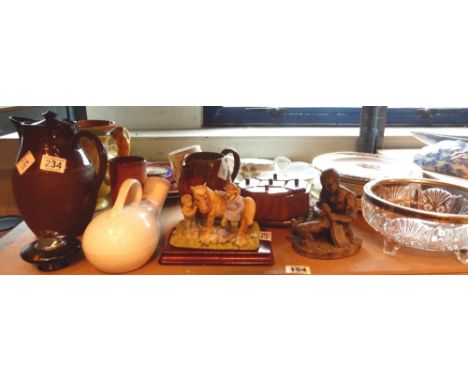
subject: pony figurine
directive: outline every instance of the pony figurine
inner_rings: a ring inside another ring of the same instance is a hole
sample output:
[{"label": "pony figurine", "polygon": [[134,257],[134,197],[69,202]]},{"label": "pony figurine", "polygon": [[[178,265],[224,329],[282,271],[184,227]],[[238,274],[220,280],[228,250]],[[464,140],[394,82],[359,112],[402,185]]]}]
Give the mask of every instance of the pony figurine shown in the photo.
[{"label": "pony figurine", "polygon": [[[249,197],[240,198],[240,190],[232,182],[225,187],[227,192],[215,191],[204,185],[191,186],[194,203],[199,213],[206,218],[206,222],[205,233],[202,238],[206,239],[209,238],[212,232],[213,226],[216,218],[222,219],[222,225],[227,227],[228,221],[233,228],[237,228],[237,243],[242,242],[242,237],[246,235],[250,227],[254,222],[254,218],[256,207],[254,200]],[[242,204],[242,208],[235,212],[239,215],[239,219],[232,218],[233,212],[229,213],[229,205],[235,198],[238,206]]]},{"label": "pony figurine", "polygon": [[254,220],[256,209],[255,201],[249,197],[241,197],[239,188],[233,183],[229,183],[223,190],[213,190],[205,184],[190,187],[190,192],[181,196],[181,207],[184,220],[177,224],[170,237],[169,244],[174,247],[179,248],[225,251],[256,251],[260,245],[260,227]]}]

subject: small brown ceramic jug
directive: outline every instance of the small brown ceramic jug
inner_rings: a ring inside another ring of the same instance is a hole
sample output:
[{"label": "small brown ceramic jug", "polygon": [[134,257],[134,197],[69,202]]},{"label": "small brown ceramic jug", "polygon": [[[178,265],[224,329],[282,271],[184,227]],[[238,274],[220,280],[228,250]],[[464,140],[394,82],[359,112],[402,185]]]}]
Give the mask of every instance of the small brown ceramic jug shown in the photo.
[{"label": "small brown ceramic jug", "polygon": [[[55,113],[49,111],[43,114],[44,119],[39,121],[17,117],[10,117],[17,130],[20,137],[20,146],[17,158],[17,163],[12,175],[13,191],[18,209],[29,227],[37,236],[45,232],[55,232],[56,234],[73,237],[82,234],[93,215],[99,187],[105,176],[107,165],[107,157],[106,152],[99,138],[87,131],[76,132],[76,127],[74,123],[58,120]],[[99,157],[99,168],[96,170],[80,144],[81,137],[90,140],[96,147]]]},{"label": "small brown ceramic jug", "polygon": [[[236,178],[240,168],[240,158],[238,153],[233,149],[224,149],[221,153],[209,152],[196,152],[188,155],[184,159],[178,185],[178,189],[181,196],[190,192],[190,187],[196,185],[205,184],[212,189],[217,190],[223,190],[225,186]],[[231,173],[227,155],[231,153],[235,162]]]},{"label": "small brown ceramic jug", "polygon": [[146,162],[145,158],[137,156],[126,156],[124,157],[118,157],[114,158],[109,161],[110,172],[111,198],[112,205],[114,204],[120,191],[120,189],[125,180],[130,178],[138,180],[142,184],[144,184],[147,178]]}]

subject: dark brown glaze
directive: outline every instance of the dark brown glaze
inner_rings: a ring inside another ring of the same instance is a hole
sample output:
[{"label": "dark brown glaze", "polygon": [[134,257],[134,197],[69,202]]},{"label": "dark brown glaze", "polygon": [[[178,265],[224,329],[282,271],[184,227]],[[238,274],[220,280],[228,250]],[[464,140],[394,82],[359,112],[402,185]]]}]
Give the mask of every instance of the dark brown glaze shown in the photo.
[{"label": "dark brown glaze", "polygon": [[277,175],[274,173],[273,178],[260,180],[254,178],[245,180],[239,183],[242,196],[249,196],[253,198],[256,204],[256,209],[255,220],[266,225],[281,225],[277,223],[283,222],[287,226],[291,219],[306,216],[309,211],[309,198],[310,186],[307,182],[296,179],[288,179],[278,180]]},{"label": "dark brown glaze", "polygon": [[[179,193],[181,195],[190,193],[190,187],[205,184],[210,188],[214,190],[223,190],[226,185],[234,181],[238,173],[240,166],[240,158],[238,153],[232,149],[224,149],[221,153],[207,152],[198,152],[188,155],[184,161],[178,185]],[[234,156],[234,166],[232,174],[226,166],[225,178],[219,177],[220,168],[225,160],[225,156],[230,153]]]},{"label": "dark brown glaze", "polygon": [[147,177],[146,168],[146,162],[145,158],[137,156],[125,156],[113,158],[109,162],[110,171],[111,199],[113,205],[117,198],[121,186],[126,179],[132,178],[138,180],[142,184],[144,183]]},{"label": "dark brown glaze", "polygon": [[[43,114],[45,119],[38,122],[11,117],[10,118],[17,128],[20,138],[20,146],[17,158],[17,163],[29,150],[36,160],[21,176],[17,168],[14,168],[12,178],[13,190],[17,206],[20,212],[30,229],[37,235],[46,230],[57,231],[60,235],[75,236],[82,234],[93,215],[98,189],[104,178],[107,164],[107,154],[99,139],[89,132],[76,133],[75,124],[57,120],[55,113],[48,112]],[[42,155],[49,155],[66,159],[66,167],[64,173],[58,173],[41,170],[40,166]],[[88,139],[94,142],[99,154],[100,164],[97,174],[94,167],[86,155],[79,142],[83,138]]]}]

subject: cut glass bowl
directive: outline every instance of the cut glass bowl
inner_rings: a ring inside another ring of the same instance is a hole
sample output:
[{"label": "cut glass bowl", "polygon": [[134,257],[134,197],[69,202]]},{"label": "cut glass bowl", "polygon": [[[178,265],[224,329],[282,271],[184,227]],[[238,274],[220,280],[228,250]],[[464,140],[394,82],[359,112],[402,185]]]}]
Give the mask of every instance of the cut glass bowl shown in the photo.
[{"label": "cut glass bowl", "polygon": [[362,214],[369,225],[384,236],[384,253],[393,255],[403,246],[430,251],[451,251],[462,264],[468,264],[468,189],[440,181],[429,179],[383,179],[370,182],[365,185],[362,201]]}]

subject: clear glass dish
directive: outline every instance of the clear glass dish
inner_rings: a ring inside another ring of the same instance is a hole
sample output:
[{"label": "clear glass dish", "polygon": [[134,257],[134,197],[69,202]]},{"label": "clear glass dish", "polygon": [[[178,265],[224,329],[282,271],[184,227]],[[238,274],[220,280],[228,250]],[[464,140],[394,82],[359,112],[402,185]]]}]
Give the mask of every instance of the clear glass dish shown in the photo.
[{"label": "clear glass dish", "polygon": [[365,185],[362,201],[362,214],[369,225],[384,236],[384,253],[394,255],[403,246],[430,251],[453,252],[458,260],[464,264],[468,264],[468,189],[455,185],[431,179],[383,179],[370,182]]}]

